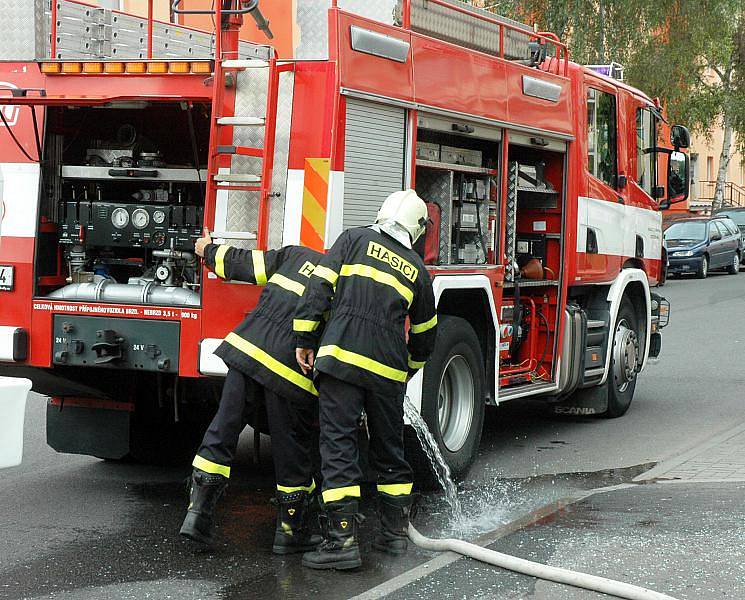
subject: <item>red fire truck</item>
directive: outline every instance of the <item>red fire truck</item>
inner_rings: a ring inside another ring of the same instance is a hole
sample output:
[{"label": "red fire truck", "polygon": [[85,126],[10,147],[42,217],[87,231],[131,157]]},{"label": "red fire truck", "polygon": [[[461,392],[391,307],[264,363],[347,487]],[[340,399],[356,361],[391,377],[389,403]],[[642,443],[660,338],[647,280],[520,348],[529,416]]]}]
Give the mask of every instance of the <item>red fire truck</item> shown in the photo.
[{"label": "red fire truck", "polygon": [[[214,408],[226,366],[212,353],[223,336],[253,308],[261,287],[217,279],[194,257],[193,244],[205,225],[218,241],[260,250],[295,243],[325,250],[345,228],[370,224],[388,193],[410,187],[427,201],[431,218],[423,250],[433,278],[440,325],[436,352],[424,370],[409,383],[408,396],[421,411],[456,474],[464,473],[478,449],[486,406],[538,396],[556,413],[619,417],[630,407],[638,374],[661,347],[660,328],[667,324],[669,303],[652,291],[661,272],[661,209],[686,196],[688,132],[682,127],[664,128],[657,102],[618,80],[571,62],[559,38],[455,0],[327,0],[280,3],[292,18],[291,57],[279,57],[270,44],[271,27],[254,0],[222,0],[214,9],[172,4],[182,24],[195,9],[216,25],[216,33],[95,7],[76,0],[19,3],[0,44],[0,309],[1,373],[32,378],[36,391],[48,395],[47,440],[55,450],[114,459],[132,455],[143,460],[190,454]],[[266,37],[263,43],[238,40],[244,18]]]}]

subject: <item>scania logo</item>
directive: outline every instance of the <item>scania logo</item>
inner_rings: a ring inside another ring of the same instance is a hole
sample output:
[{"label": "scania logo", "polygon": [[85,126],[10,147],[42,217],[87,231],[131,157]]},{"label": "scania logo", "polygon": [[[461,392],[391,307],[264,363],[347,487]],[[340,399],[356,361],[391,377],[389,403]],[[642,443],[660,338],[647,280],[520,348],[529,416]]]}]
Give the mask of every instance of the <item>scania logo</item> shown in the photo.
[{"label": "scania logo", "polygon": [[[0,105],[0,110],[8,126],[11,127],[17,123],[20,112],[20,108],[18,106],[6,105]],[[17,89],[17,86],[11,83],[0,81],[0,90],[5,89]],[[4,96],[7,94],[1,94]]]}]

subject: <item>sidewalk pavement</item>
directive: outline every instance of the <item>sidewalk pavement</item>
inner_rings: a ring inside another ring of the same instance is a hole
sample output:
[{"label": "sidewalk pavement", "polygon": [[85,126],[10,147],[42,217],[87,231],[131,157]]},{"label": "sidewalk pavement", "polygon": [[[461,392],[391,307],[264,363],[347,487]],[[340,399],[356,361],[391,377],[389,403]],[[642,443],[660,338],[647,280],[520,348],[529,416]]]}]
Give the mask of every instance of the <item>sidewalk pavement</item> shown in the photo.
[{"label": "sidewalk pavement", "polygon": [[[636,484],[617,486],[591,495],[536,523],[491,543],[490,548],[532,560],[640,585],[682,600],[745,599],[745,427],[743,423],[655,467],[635,479]],[[467,559],[460,559],[385,596],[402,600],[435,597],[439,599],[516,600],[588,600],[607,597],[601,594],[544,581],[492,567]]]}]

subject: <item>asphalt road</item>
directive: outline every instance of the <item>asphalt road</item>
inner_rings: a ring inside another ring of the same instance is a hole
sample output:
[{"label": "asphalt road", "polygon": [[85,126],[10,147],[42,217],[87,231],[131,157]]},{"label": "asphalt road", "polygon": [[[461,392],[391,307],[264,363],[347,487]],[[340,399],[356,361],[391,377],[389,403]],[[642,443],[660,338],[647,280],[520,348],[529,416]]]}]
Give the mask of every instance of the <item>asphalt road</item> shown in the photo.
[{"label": "asphalt road", "polygon": [[[185,506],[183,479],[189,470],[110,463],[91,458],[56,454],[44,442],[44,399],[33,395],[27,409],[24,464],[0,473],[0,598],[306,598],[322,592],[325,598],[350,598],[430,559],[432,555],[415,549],[399,562],[366,551],[364,568],[356,573],[314,573],[300,569],[298,557],[278,558],[268,552],[272,530],[271,471],[265,459],[258,467],[251,460],[250,444],[244,443],[224,507],[220,543],[215,554],[199,554],[178,538],[177,531]],[[745,351],[745,273],[735,276],[712,274],[709,280],[672,280],[661,291],[672,303],[671,325],[664,331],[662,356],[642,374],[630,412],[619,420],[553,417],[537,402],[507,404],[488,413],[479,459],[466,480],[458,484],[466,515],[456,522],[448,522],[446,508],[438,496],[428,496],[417,523],[428,533],[476,536],[556,499],[581,490],[627,481],[657,462],[681,452],[743,420],[743,355]],[[447,597],[552,598],[531,580],[514,574],[504,579],[497,595],[487,593],[464,561],[458,561],[443,580],[443,571],[407,590],[407,598],[429,592],[434,598],[443,583],[461,592]],[[547,559],[550,549],[532,548],[537,557]],[[593,528],[580,518],[578,527]],[[368,519],[363,533],[370,531],[372,519]]]}]

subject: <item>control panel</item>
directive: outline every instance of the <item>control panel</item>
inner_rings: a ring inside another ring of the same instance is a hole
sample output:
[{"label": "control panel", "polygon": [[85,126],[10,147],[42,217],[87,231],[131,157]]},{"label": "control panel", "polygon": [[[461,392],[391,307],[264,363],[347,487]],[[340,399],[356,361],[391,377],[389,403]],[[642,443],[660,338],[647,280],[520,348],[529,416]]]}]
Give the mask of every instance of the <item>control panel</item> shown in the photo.
[{"label": "control panel", "polygon": [[138,319],[112,319],[101,317],[84,317],[68,315],[55,315],[53,322],[53,362],[58,365],[87,366],[171,373],[177,373],[179,364],[179,351],[180,323],[172,321],[162,321]]},{"label": "control panel", "polygon": [[64,244],[84,244],[88,246],[125,247],[143,247],[157,249],[193,250],[195,241],[200,237],[202,230],[203,208],[190,205],[154,205],[102,202],[68,202],[64,203],[60,231],[60,242]]}]

